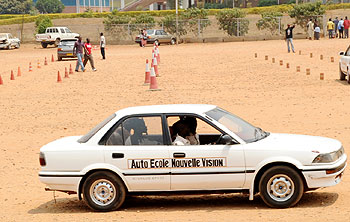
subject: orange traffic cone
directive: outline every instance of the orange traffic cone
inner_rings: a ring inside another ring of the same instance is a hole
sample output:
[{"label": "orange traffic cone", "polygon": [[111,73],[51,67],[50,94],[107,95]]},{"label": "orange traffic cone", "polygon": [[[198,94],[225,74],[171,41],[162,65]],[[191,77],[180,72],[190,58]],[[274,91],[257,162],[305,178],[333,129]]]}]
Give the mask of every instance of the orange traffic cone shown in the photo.
[{"label": "orange traffic cone", "polygon": [[37,68],[41,68],[39,59],[37,63]]},{"label": "orange traffic cone", "polygon": [[47,58],[45,57],[44,65],[48,65]]},{"label": "orange traffic cone", "polygon": [[31,61],[29,64],[29,72],[30,72],[34,71],[32,69]]},{"label": "orange traffic cone", "polygon": [[64,78],[69,78],[67,67],[65,67],[65,74]]},{"label": "orange traffic cone", "polygon": [[3,85],[3,81],[1,75],[0,76],[0,85]]},{"label": "orange traffic cone", "polygon": [[159,89],[158,89],[156,77],[154,70],[154,67],[151,68],[150,81],[150,86],[149,90],[154,91],[161,90]]},{"label": "orange traffic cone", "polygon": [[13,72],[13,70],[11,70],[11,75],[10,80],[15,80]]},{"label": "orange traffic cone", "polygon": [[73,71],[71,63],[70,65],[69,74],[73,74]]},{"label": "orange traffic cone", "polygon": [[18,71],[17,76],[21,76],[21,71],[20,67],[18,67]]},{"label": "orange traffic cone", "polygon": [[58,70],[57,81],[58,83],[62,82],[61,75],[60,77],[60,72]]},{"label": "orange traffic cone", "polygon": [[54,57],[52,53],[51,63],[52,62],[54,62]]},{"label": "orange traffic cone", "polygon": [[157,77],[159,77],[160,76],[158,71],[158,67],[157,58],[156,56],[153,60],[153,64],[156,76]]},{"label": "orange traffic cone", "polygon": [[145,76],[145,80],[144,85],[146,85],[150,83],[150,70],[149,66],[148,59],[146,59],[146,67]]}]

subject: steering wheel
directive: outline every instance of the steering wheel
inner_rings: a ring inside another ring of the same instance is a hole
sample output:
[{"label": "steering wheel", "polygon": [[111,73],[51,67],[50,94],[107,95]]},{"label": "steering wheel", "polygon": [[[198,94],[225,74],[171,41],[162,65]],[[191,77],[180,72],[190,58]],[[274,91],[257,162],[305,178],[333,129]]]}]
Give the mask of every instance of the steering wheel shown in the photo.
[{"label": "steering wheel", "polygon": [[221,140],[223,136],[223,134],[220,134],[220,135],[217,141],[216,141],[212,144],[219,144],[219,143]]}]

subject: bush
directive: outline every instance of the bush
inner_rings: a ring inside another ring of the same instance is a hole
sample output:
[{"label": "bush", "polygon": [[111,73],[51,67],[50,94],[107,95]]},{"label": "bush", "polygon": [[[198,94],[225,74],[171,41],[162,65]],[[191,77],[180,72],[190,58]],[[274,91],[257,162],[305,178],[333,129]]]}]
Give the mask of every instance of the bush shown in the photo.
[{"label": "bush", "polygon": [[269,12],[261,14],[262,18],[258,20],[257,24],[256,22],[257,27],[259,30],[263,30],[266,29],[270,31],[272,35],[277,34],[279,30],[279,17],[283,16],[282,15],[282,13],[278,12]]},{"label": "bush", "polygon": [[278,1],[276,0],[260,0],[258,4],[258,7],[268,6],[277,5],[278,3]]},{"label": "bush", "polygon": [[219,27],[220,29],[225,31],[226,32],[231,36],[242,36],[248,33],[249,20],[243,19],[246,15],[244,11],[240,9],[235,8],[233,9],[226,9],[222,10],[218,13],[216,17],[218,21]]},{"label": "bush", "polygon": [[196,8],[188,8],[181,13],[180,18],[184,22],[185,28],[186,29],[193,33],[193,34],[197,36],[201,33],[198,32],[198,25],[199,19],[203,19],[205,20],[200,21],[200,31],[203,32],[203,31],[206,27],[210,25],[210,21],[205,19],[209,19],[208,18],[208,10]]},{"label": "bush", "polygon": [[[176,33],[176,16],[174,15],[168,15],[164,17],[159,23],[160,26],[163,26],[164,30],[169,33],[175,35]],[[185,29],[185,25],[183,22],[179,22],[178,25],[178,34],[179,36],[183,36],[187,34],[187,30]]]},{"label": "bush", "polygon": [[52,27],[53,25],[51,19],[50,20],[49,16],[43,15],[39,15],[41,16],[38,16],[35,22],[35,24],[36,30],[38,34],[45,33],[46,28],[48,27]]},{"label": "bush", "polygon": [[302,27],[302,28],[306,29],[306,25],[309,20],[317,18],[318,15],[323,15],[325,12],[324,6],[323,8],[320,1],[315,3],[308,3],[297,5],[293,5],[293,10],[292,8],[289,12],[289,15],[290,17],[295,19],[295,23]]}]

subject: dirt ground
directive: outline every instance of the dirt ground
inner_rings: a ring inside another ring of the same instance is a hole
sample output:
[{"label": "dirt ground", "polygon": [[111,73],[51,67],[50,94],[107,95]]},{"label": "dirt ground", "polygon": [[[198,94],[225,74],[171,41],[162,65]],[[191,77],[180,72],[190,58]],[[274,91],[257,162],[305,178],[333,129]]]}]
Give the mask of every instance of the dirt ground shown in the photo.
[{"label": "dirt ground", "polygon": [[[337,39],[316,41],[294,40],[297,53],[287,53],[285,41],[244,42],[205,44],[184,44],[177,46],[160,46],[161,61],[159,69],[161,76],[157,80],[161,91],[153,92],[147,90],[148,86],[143,86],[145,65],[145,59],[151,59],[152,46],[141,48],[136,45],[130,46],[108,46],[106,53],[108,59],[103,62],[98,51],[93,51],[98,72],[92,72],[90,65],[85,73],[75,73],[67,79],[63,78],[65,68],[76,61],[50,62],[48,66],[44,66],[44,57],[50,58],[57,50],[53,48],[42,49],[37,45],[24,45],[18,50],[0,50],[0,74],[4,82],[0,87],[0,197],[0,221],[95,221],[99,220],[116,221],[315,221],[350,221],[350,170],[346,171],[343,181],[336,186],[319,190],[305,194],[298,205],[289,209],[271,209],[265,206],[261,199],[257,196],[254,201],[249,201],[247,195],[239,194],[192,196],[158,197],[135,197],[127,199],[121,210],[107,213],[93,213],[75,196],[56,192],[56,203],[53,198],[53,192],[44,192],[45,185],[39,182],[38,173],[40,168],[38,157],[40,147],[53,140],[69,135],[82,135],[112,113],[124,107],[155,104],[196,103],[215,104],[240,116],[255,125],[267,131],[325,136],[341,140],[348,155],[350,151],[350,86],[344,81],[339,81],[338,65],[339,51],[345,51],[350,41]],[[56,83],[57,71],[61,72],[63,83]],[[10,72],[12,68],[15,72],[15,80],[10,82]],[[17,78],[17,66],[21,66],[22,76]],[[29,61],[33,66],[33,72],[28,72]],[[306,68],[311,68],[311,75],[306,76]],[[35,67],[39,58],[42,69]],[[301,72],[296,72],[296,65],[301,65]],[[321,71],[325,76],[325,80],[320,80]],[[330,56],[335,57],[335,63],[330,62]],[[254,52],[258,52],[258,58],[254,58]],[[290,63],[290,69],[286,68],[286,62]],[[284,66],[278,65],[283,58]],[[276,63],[271,62],[272,57],[276,58]],[[269,56],[267,62],[264,58],[265,54]],[[313,52],[313,59],[308,55]],[[321,53],[325,59],[320,60]]]}]

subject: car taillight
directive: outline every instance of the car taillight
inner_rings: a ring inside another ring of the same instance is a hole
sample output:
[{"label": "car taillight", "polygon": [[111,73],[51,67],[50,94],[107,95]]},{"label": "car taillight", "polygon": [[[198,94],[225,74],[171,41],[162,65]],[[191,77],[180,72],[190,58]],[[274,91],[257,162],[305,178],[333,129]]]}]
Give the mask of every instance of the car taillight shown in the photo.
[{"label": "car taillight", "polygon": [[152,37],[148,36],[146,37],[149,39]]},{"label": "car taillight", "polygon": [[58,51],[62,51],[62,48],[58,48]]},{"label": "car taillight", "polygon": [[46,162],[45,158],[44,153],[40,152],[39,157],[39,161],[41,166],[46,166]]}]

